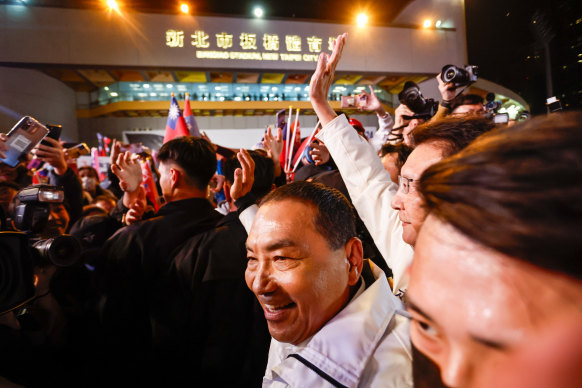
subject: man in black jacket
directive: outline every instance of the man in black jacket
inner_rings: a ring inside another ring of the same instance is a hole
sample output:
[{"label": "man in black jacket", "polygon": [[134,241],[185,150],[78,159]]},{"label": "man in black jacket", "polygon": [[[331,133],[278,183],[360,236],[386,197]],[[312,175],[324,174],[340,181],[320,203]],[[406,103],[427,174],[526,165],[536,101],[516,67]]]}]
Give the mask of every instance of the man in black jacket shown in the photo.
[{"label": "man in black jacket", "polygon": [[[158,349],[166,349],[165,343],[176,343],[176,333],[171,332],[177,322],[167,322],[168,318],[177,319],[171,306],[182,307],[184,303],[175,299],[180,297],[180,291],[170,274],[175,250],[191,237],[212,231],[222,217],[211,205],[206,198],[208,184],[216,170],[216,156],[211,144],[202,138],[182,137],[165,143],[161,148],[158,155],[161,188],[165,203],[154,217],[121,229],[106,242],[104,249],[105,261],[101,267],[104,290],[104,303],[102,312],[104,343],[108,366],[111,376],[122,371],[122,381],[116,378],[116,382],[139,383],[150,386],[153,382],[164,384],[176,371],[162,367]],[[111,168],[120,178],[120,185],[129,198],[138,191],[142,173],[137,174],[139,164],[126,155],[121,155],[119,160],[125,161]],[[163,364],[171,364],[169,359]]]}]

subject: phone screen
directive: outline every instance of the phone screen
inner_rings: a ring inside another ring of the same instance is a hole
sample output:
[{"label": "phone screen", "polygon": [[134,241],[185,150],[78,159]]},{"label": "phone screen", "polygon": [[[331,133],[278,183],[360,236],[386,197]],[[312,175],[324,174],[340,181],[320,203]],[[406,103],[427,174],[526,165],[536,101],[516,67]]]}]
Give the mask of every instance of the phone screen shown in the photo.
[{"label": "phone screen", "polygon": [[[46,126],[49,130],[49,134],[45,137],[49,137],[55,140],[59,140],[61,133],[62,129],[62,125],[46,125]],[[52,146],[52,144],[51,144],[45,140],[44,140],[40,143],[43,145]]]},{"label": "phone screen", "polygon": [[14,168],[19,163],[19,159],[21,155],[28,152],[38,144],[49,132],[48,128],[29,116],[25,116],[14,126],[8,134],[6,144],[9,148],[7,152],[5,152],[7,158],[0,159],[0,161]]}]

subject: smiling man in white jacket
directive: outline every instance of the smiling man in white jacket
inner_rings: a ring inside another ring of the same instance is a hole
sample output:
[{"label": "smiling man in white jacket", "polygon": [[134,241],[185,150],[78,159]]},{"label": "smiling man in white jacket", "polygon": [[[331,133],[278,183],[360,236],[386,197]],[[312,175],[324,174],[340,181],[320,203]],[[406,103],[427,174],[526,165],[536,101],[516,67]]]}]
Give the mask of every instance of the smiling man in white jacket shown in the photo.
[{"label": "smiling man in white jacket", "polygon": [[248,287],[255,293],[263,309],[272,339],[263,387],[412,387],[412,358],[408,331],[409,327],[402,302],[392,294],[385,274],[369,260],[364,260],[362,244],[356,236],[354,211],[348,201],[339,191],[317,183],[297,182],[280,187],[265,197],[254,219],[247,242],[248,263],[245,275]]}]

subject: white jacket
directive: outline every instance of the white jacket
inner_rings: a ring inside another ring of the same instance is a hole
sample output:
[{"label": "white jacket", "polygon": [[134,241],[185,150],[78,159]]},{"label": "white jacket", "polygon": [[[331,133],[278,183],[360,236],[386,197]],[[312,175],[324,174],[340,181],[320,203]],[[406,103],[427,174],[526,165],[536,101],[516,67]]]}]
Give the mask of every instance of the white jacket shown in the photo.
[{"label": "white jacket", "polygon": [[345,183],[355,208],[365,225],[379,250],[393,273],[393,293],[397,294],[407,289],[408,281],[407,269],[413,258],[413,248],[402,240],[402,226],[398,216],[398,211],[391,207],[391,201],[398,189],[398,185],[392,182],[389,174],[384,168],[373,147],[352,128],[344,115],[340,115],[328,124],[315,136],[324,142],[338,168]]},{"label": "white jacket", "polygon": [[344,308],[309,339],[297,346],[278,342],[272,339],[267,368],[262,387],[387,387],[413,387],[411,352],[409,336],[409,322],[405,316],[404,307],[401,301],[391,293],[385,273],[368,260],[364,264],[363,276],[365,287]]}]

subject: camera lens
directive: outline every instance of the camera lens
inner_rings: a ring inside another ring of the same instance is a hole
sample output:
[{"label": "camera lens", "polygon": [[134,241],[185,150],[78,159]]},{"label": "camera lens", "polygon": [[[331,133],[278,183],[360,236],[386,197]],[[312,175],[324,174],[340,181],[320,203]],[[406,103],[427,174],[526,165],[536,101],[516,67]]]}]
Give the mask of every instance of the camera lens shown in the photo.
[{"label": "camera lens", "polygon": [[80,257],[82,248],[78,239],[72,236],[66,235],[39,241],[34,244],[34,246],[42,256],[57,266],[64,267],[70,266],[76,263]]}]

